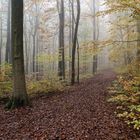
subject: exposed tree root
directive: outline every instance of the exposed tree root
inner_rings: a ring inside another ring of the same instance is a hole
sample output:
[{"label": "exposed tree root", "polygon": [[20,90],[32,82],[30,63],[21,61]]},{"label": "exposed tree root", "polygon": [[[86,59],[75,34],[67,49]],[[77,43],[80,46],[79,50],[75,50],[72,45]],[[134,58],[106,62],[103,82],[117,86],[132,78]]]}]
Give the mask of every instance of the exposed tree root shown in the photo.
[{"label": "exposed tree root", "polygon": [[30,106],[29,100],[25,97],[21,97],[17,98],[16,97],[12,97],[6,105],[5,108],[8,109],[13,109],[25,106]]}]

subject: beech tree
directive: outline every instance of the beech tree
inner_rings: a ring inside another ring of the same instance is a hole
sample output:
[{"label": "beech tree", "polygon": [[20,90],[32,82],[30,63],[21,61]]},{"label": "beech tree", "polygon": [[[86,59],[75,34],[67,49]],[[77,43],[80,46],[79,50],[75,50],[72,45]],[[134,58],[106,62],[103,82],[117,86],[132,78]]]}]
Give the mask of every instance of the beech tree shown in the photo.
[{"label": "beech tree", "polygon": [[65,21],[64,17],[65,19],[64,6],[64,0],[60,0],[60,1],[57,0],[57,7],[59,14],[59,54],[58,69],[58,77],[59,75],[61,81],[61,79],[65,79],[65,59],[64,44],[64,27]]},{"label": "beech tree", "polygon": [[140,61],[140,20],[137,20],[137,29],[138,35],[137,39],[138,37],[137,45],[138,49],[137,50],[137,59],[139,63]]},{"label": "beech tree", "polygon": [[73,40],[72,51],[72,71],[71,75],[72,73],[71,78],[71,84],[73,85],[75,82],[75,56],[76,52],[77,38],[79,24],[80,18],[80,11],[81,13],[80,4],[80,0],[77,0],[77,14],[75,27]]},{"label": "beech tree", "polygon": [[[93,21],[93,41],[97,41],[97,31],[96,33],[97,29],[97,23],[95,15],[96,15],[96,2],[97,1],[93,0],[93,12],[94,16]],[[98,56],[97,55],[93,55],[93,73],[94,75],[97,71],[97,58]]]},{"label": "beech tree", "polygon": [[0,19],[0,65],[1,63],[1,54],[3,41],[2,40],[2,16]]},{"label": "beech tree", "polygon": [[6,48],[6,52],[5,61],[8,63],[12,63],[11,60],[12,62],[11,53],[11,19],[10,21],[11,15],[11,0],[8,0],[8,12],[7,25],[7,37]]},{"label": "beech tree", "polygon": [[13,54],[12,52],[13,74],[13,92],[12,97],[8,104],[7,105],[8,108],[13,108],[28,105],[29,103],[28,97],[27,94],[25,80],[24,63],[23,46],[23,0],[12,0],[12,4],[11,2],[12,8],[12,50]]}]

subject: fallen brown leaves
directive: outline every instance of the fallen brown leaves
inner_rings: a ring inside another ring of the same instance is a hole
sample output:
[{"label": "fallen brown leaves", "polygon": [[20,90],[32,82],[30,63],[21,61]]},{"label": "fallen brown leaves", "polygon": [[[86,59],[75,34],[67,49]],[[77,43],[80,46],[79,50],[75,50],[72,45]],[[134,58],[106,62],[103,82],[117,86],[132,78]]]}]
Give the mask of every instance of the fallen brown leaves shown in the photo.
[{"label": "fallen brown leaves", "polygon": [[3,109],[3,105],[0,105],[0,140],[136,140],[135,135],[131,129],[126,126],[119,120],[115,117],[114,113],[115,107],[110,104],[106,102],[107,95],[107,91],[106,89],[109,85],[115,78],[115,74],[109,71],[108,73],[107,71],[102,74],[99,74],[93,78],[86,80],[79,85],[76,85],[66,90],[61,94],[56,94],[49,97],[43,96],[39,98],[32,101],[34,107],[30,108],[22,108],[11,111],[6,111]]}]

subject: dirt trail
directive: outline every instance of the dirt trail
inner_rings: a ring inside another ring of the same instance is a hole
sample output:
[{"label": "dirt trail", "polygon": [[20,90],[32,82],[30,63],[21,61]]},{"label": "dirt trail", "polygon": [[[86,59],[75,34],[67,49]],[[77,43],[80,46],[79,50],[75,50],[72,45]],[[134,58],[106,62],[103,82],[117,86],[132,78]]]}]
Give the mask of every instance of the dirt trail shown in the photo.
[{"label": "dirt trail", "polygon": [[107,91],[106,89],[109,85],[115,78],[115,73],[108,71],[106,71],[101,74],[99,74],[92,78],[84,81],[80,85],[76,85],[67,90],[61,94],[56,94],[52,96],[48,97],[43,96],[37,99],[33,99],[33,107],[24,109],[24,108],[19,109],[11,111],[5,111],[0,105],[0,140],[66,140],[126,140],[135,140],[133,133],[129,128],[115,117],[114,112],[115,107],[110,104],[106,102],[107,95]]}]

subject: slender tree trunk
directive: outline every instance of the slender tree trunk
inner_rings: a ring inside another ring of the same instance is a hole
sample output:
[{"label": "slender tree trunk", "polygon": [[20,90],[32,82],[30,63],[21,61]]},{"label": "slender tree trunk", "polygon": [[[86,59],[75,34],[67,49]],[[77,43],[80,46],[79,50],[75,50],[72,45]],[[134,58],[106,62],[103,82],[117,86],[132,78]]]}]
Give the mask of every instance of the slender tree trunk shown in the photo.
[{"label": "slender tree trunk", "polygon": [[138,36],[137,39],[138,37],[137,46],[137,61],[140,62],[140,20],[137,20],[137,28]]},{"label": "slender tree trunk", "polygon": [[37,77],[38,79],[39,66],[38,60],[39,48],[39,42],[38,35],[37,33],[36,46],[36,58],[37,56],[36,61],[36,67]]},{"label": "slender tree trunk", "polygon": [[29,60],[29,50],[28,45],[27,32],[26,34],[27,30],[26,32],[26,26],[24,26],[25,28],[24,32],[25,44],[25,55],[26,59],[25,62],[26,60],[25,70],[26,74],[28,74],[28,70]]},{"label": "slender tree trunk", "polygon": [[3,36],[2,27],[3,29],[2,25],[2,16],[0,19],[0,66],[2,62],[2,47],[3,43],[2,34]]},{"label": "slender tree trunk", "polygon": [[94,14],[93,23],[93,40],[96,41],[96,16],[95,18],[96,11],[96,7],[95,0],[93,0],[93,16]]},{"label": "slender tree trunk", "polygon": [[139,66],[140,62],[140,20],[137,20],[137,28],[138,36],[137,49],[137,57],[136,55],[137,59],[136,57],[137,60],[136,60],[138,64],[137,65],[137,71],[140,72],[140,64]]},{"label": "slender tree trunk", "polygon": [[37,1],[35,1],[35,14],[36,14],[35,18],[35,22],[34,25],[35,23],[34,28],[34,33],[32,34],[33,44],[33,73],[35,73],[35,78],[36,76],[37,68],[36,70],[37,66],[37,62],[36,60],[37,52],[37,46],[38,48],[37,44],[38,46],[37,41],[38,27],[39,22],[38,24],[38,17],[39,19],[38,14],[38,8]]},{"label": "slender tree trunk", "polygon": [[11,26],[10,21],[11,13],[10,15],[11,11],[10,8],[11,10],[11,0],[8,0],[8,12],[7,25],[7,37],[6,48],[6,52],[5,61],[8,63],[12,63],[11,49]]},{"label": "slender tree trunk", "polygon": [[76,22],[74,36],[73,40],[72,53],[72,71],[71,82],[72,86],[75,82],[75,59],[76,49],[77,37],[79,24],[80,18],[80,11],[81,13],[80,6],[80,0],[77,0],[77,13]]},{"label": "slender tree trunk", "polygon": [[77,38],[77,81],[79,84],[80,80],[80,58],[79,47],[79,43]]},{"label": "slender tree trunk", "polygon": [[28,102],[28,97],[26,89],[25,77],[24,66],[24,57],[23,52],[24,54],[23,47],[23,0],[12,0],[12,35],[12,57],[13,69],[14,89],[11,100],[10,101],[7,105],[7,107],[13,109],[13,108],[23,106],[28,105],[29,101]]},{"label": "slender tree trunk", "polygon": [[64,45],[65,47],[64,39],[64,35],[65,21],[65,17],[64,4],[64,0],[61,0],[62,6],[62,14],[63,12],[62,17],[62,59],[63,73],[63,79],[65,79],[65,54]]},{"label": "slender tree trunk", "polygon": [[32,35],[33,41],[33,73],[37,72],[36,71],[35,67],[36,63],[35,60],[36,54],[35,56],[36,48],[36,34],[34,34]]},{"label": "slender tree trunk", "polygon": [[28,72],[31,73],[33,72],[33,68],[32,65],[33,67],[32,63],[33,59],[32,61],[32,54],[31,56],[32,52],[32,37],[31,32],[29,32],[28,37],[28,47],[29,45],[28,50]]},{"label": "slender tree trunk", "polygon": [[[96,0],[93,0],[93,12],[94,16],[93,21],[93,41],[97,41],[97,31],[96,33],[97,29],[97,24],[95,14],[96,16]],[[94,56],[93,54],[93,73],[94,75],[97,71],[97,59],[98,57],[96,53]],[[97,46],[96,45],[96,47],[97,47]]]},{"label": "slender tree trunk", "polygon": [[28,66],[29,62],[28,57],[28,51],[27,38],[25,40],[25,51],[26,55],[25,53],[26,59],[25,72],[27,75],[28,73]]},{"label": "slender tree trunk", "polygon": [[[71,31],[72,31],[71,35],[72,41],[73,43],[74,37],[74,26],[76,23],[75,18],[74,5],[74,0],[72,0],[71,4],[72,14],[71,12],[72,16],[71,15],[72,18],[71,23],[72,21],[72,26],[70,27],[72,27]],[[80,57],[79,49],[79,45],[78,36],[77,38],[77,82],[79,83],[80,76],[79,78],[80,74],[80,69],[79,71],[80,65],[80,61],[79,63],[80,59],[79,57]],[[70,53],[70,55],[71,55],[71,54]],[[70,58],[71,58],[71,57],[70,56]]]},{"label": "slender tree trunk", "polygon": [[60,1],[61,2],[57,1],[59,16],[59,55],[58,70],[58,74],[60,78],[60,80],[65,79],[65,59],[64,44],[64,21],[65,23],[64,19],[65,21],[64,8],[64,0],[60,0]]},{"label": "slender tree trunk", "polygon": [[39,24],[39,14],[38,16],[39,10],[37,2],[35,3],[36,7],[36,22],[35,26],[36,30],[36,53],[35,51],[36,57],[36,68],[37,76],[36,76],[38,79],[38,72],[39,68],[37,67],[39,67],[38,60],[37,55],[38,57],[39,49],[39,36],[38,32]]},{"label": "slender tree trunk", "polygon": [[69,80],[71,76],[71,55],[72,47],[71,49],[72,43],[72,17],[71,12],[72,14],[71,9],[72,9],[71,6],[71,0],[69,0]]},{"label": "slender tree trunk", "polygon": [[73,44],[74,36],[74,31],[75,21],[76,23],[75,19],[75,15],[74,4],[74,0],[72,0],[71,6],[72,8],[72,14],[71,12],[72,16],[72,42]]}]

